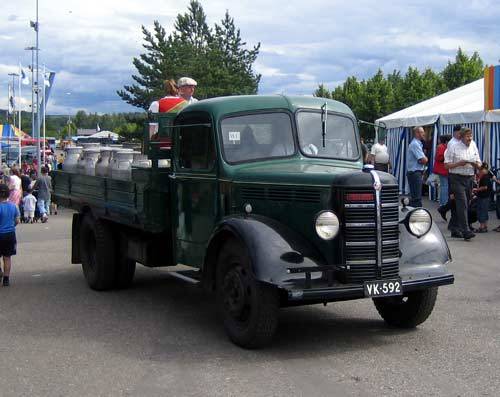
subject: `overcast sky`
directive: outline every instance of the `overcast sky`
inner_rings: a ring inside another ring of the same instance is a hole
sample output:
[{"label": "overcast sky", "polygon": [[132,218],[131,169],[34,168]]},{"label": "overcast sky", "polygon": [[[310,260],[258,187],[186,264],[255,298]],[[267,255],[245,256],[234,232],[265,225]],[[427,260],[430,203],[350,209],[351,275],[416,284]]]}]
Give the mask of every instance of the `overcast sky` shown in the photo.
[{"label": "overcast sky", "polygon": [[[207,0],[201,2],[211,25],[220,20],[227,8],[249,46],[260,42],[262,47],[254,69],[263,75],[258,93],[311,94],[320,82],[332,89],[352,74],[362,78],[369,77],[380,67],[386,72],[396,69],[405,70],[410,65],[440,69],[454,56],[459,45],[469,54],[476,50],[488,64],[497,64],[500,57],[500,8],[497,0],[478,0],[404,1],[390,0],[364,1],[310,0],[306,1],[282,0],[223,1]],[[129,83],[134,72],[132,58],[142,52],[141,24],[150,27],[156,18],[170,31],[176,15],[187,10],[188,0],[159,0],[152,2],[133,0],[40,0],[40,63],[57,72],[48,110],[52,114],[66,114],[80,109],[99,113],[138,110],[124,103],[116,94],[116,90]],[[28,22],[35,17],[35,0],[2,1],[2,12],[0,18],[0,108],[6,108],[8,73],[17,71],[19,61],[26,67],[31,61],[31,54],[23,48],[34,45],[35,35]],[[24,86],[24,107],[29,103],[28,86]]]}]

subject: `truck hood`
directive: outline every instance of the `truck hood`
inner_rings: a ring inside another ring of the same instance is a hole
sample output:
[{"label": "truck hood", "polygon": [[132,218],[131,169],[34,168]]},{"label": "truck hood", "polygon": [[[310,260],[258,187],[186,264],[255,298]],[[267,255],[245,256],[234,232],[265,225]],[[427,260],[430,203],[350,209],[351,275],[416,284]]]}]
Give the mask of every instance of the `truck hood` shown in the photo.
[{"label": "truck hood", "polygon": [[361,170],[361,164],[357,162],[343,162],[299,161],[283,161],[275,161],[241,164],[232,168],[230,178],[233,182],[248,183],[257,182],[261,183],[278,184],[312,185],[331,186],[332,182],[340,176],[350,174]]}]

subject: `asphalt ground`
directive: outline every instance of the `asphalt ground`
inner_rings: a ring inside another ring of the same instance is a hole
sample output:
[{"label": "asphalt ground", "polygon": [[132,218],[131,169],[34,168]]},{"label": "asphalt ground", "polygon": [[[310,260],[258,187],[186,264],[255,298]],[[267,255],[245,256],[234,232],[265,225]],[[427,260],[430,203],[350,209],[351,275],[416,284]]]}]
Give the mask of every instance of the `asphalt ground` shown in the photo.
[{"label": "asphalt ground", "polygon": [[[171,278],[164,270],[139,267],[133,288],[124,291],[94,292],[86,286],[80,266],[70,264],[71,211],[63,210],[46,224],[20,225],[18,229],[18,255],[14,258],[11,287],[0,289],[0,396],[309,396],[499,396],[500,389],[500,233],[480,234],[471,242],[449,239],[454,261],[450,267],[456,277],[456,285],[440,288],[437,304],[431,317],[414,331],[388,328],[380,318],[370,300],[363,300],[285,309],[280,313],[280,324],[274,344],[265,350],[249,351],[234,346],[227,338],[217,318],[214,299],[197,288]],[[436,218],[436,222],[443,227],[444,222]],[[495,218],[490,226],[499,225]]]}]

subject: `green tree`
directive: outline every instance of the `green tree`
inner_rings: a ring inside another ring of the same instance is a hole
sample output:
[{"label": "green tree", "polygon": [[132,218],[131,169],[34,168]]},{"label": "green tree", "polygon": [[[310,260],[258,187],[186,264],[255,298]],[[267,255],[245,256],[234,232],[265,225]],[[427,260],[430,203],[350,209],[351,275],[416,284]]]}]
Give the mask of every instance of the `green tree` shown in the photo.
[{"label": "green tree", "polygon": [[321,83],[314,95],[338,100],[350,106],[358,118],[369,121],[373,121],[380,117],[397,111],[460,86],[481,78],[483,74],[483,62],[476,51],[470,58],[459,47],[454,63],[450,62],[440,73],[428,68],[421,72],[416,68],[410,66],[404,75],[397,69],[385,76],[380,69],[370,79],[358,81],[354,76],[348,77],[344,83],[336,87],[332,92]]},{"label": "green tree", "polygon": [[328,89],[326,88],[324,84],[320,84],[318,88],[314,93],[313,95],[317,97],[331,99],[332,97],[332,95]]},{"label": "green tree", "polygon": [[470,57],[459,48],[455,58],[455,62],[449,62],[442,72],[442,76],[447,89],[451,90],[474,81],[482,77],[484,73],[484,64],[478,53],[474,52]]},{"label": "green tree", "polygon": [[187,13],[177,15],[172,34],[168,35],[163,26],[156,20],[152,31],[142,27],[145,52],[132,61],[138,73],[131,76],[135,83],[126,86],[117,93],[127,103],[140,108],[147,109],[152,101],[164,95],[162,82],[167,78],[178,78],[182,76],[191,76],[199,82],[196,95],[199,99],[223,95],[246,94],[256,94],[261,76],[253,72],[253,65],[259,53],[260,43],[249,50],[241,37],[240,30],[236,28],[233,18],[226,12],[224,19],[212,29],[208,26],[203,8],[197,0],[191,0]]},{"label": "green tree", "polygon": [[366,81],[365,86],[364,95],[361,102],[361,109],[365,120],[374,120],[383,116],[389,112],[394,108],[394,96],[393,89],[389,81],[385,79],[383,72],[379,69],[377,73],[371,78]]}]

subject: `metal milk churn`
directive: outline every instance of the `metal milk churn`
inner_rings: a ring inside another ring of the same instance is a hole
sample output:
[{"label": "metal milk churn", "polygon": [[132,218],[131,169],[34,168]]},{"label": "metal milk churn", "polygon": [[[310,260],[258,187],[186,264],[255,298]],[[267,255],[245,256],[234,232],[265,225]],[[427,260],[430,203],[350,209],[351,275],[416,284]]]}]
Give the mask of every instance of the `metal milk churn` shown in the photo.
[{"label": "metal milk churn", "polygon": [[65,148],[65,156],[64,161],[62,166],[64,170],[62,171],[75,173],[78,161],[83,149],[83,147],[77,146],[69,146]]},{"label": "metal milk churn", "polygon": [[109,169],[112,152],[112,149],[109,147],[101,147],[100,150],[100,155],[98,161],[96,162],[95,169],[95,175],[98,176],[103,177],[107,177],[108,175],[108,169]]},{"label": "metal milk churn", "polygon": [[87,149],[84,149],[85,157],[85,159],[84,174],[94,176],[95,174],[95,166],[99,158],[100,153],[100,149],[98,148],[91,148]]},{"label": "metal milk churn", "polygon": [[131,164],[133,160],[133,152],[130,150],[124,151],[126,150],[120,150],[115,152],[113,156],[113,160],[111,164],[111,177],[114,179],[127,180],[131,180]]}]

